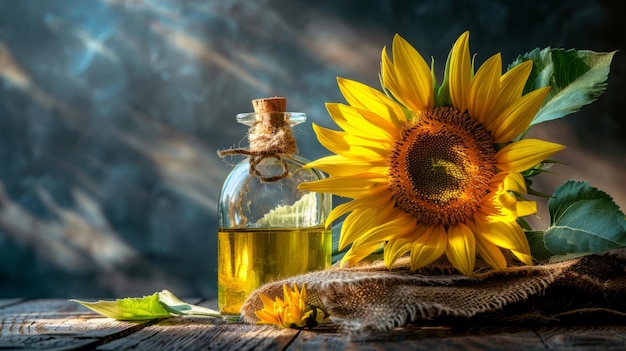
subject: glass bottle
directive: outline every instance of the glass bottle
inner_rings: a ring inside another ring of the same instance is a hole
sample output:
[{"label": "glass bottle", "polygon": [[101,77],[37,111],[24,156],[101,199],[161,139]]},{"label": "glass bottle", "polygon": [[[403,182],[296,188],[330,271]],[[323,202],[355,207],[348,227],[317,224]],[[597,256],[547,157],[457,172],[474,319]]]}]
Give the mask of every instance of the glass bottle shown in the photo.
[{"label": "glass bottle", "polygon": [[218,308],[223,315],[239,315],[241,306],[252,291],[267,282],[316,270],[330,268],[332,232],[323,226],[331,208],[331,195],[297,190],[299,183],[324,179],[324,174],[318,170],[302,166],[309,161],[297,155],[297,148],[290,128],[305,121],[307,115],[296,112],[285,112],[286,99],[282,98],[253,99],[254,112],[237,114],[237,121],[250,127],[249,136],[250,148],[221,151],[220,156],[240,154],[249,156],[237,164],[226,178],[221,191],[218,208]]}]

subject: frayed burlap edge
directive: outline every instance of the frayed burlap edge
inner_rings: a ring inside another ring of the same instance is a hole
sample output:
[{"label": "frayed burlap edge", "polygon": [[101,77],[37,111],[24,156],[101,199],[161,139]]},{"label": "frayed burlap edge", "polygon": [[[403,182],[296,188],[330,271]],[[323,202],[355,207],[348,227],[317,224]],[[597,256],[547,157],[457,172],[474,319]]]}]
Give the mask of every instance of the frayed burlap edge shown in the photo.
[{"label": "frayed burlap edge", "polygon": [[244,322],[254,323],[258,320],[254,312],[262,308],[260,292],[270,297],[282,296],[282,285],[306,284],[308,303],[324,308],[330,315],[330,322],[345,330],[358,333],[387,331],[410,324],[445,323],[465,323],[478,320],[505,321],[512,323],[569,320],[578,315],[607,313],[617,318],[623,318],[625,313],[626,277],[624,273],[624,261],[612,255],[593,255],[561,262],[541,265],[512,267],[505,270],[489,270],[476,273],[469,277],[457,274],[448,266],[433,266],[413,272],[408,270],[408,259],[400,259],[390,271],[380,262],[370,263],[351,268],[336,268],[305,274],[266,284],[252,293],[242,307]]}]

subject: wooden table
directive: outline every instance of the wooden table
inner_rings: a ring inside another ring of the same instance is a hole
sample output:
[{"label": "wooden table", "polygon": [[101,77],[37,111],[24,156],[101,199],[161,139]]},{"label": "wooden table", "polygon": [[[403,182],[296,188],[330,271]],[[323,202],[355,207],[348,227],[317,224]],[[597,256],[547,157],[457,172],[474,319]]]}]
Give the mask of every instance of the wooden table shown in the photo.
[{"label": "wooden table", "polygon": [[[61,299],[0,299],[0,350],[234,350],[238,351],[253,350],[494,350],[626,350],[626,325],[570,326],[559,326],[528,328],[505,326],[469,326],[461,329],[441,326],[399,328],[388,334],[376,334],[364,340],[351,340],[348,334],[329,327],[307,330],[279,329],[269,326],[228,323],[220,319],[196,317],[180,317],[139,322],[124,322],[102,317],[76,303]],[[183,299],[187,302],[216,309],[216,300]]]}]

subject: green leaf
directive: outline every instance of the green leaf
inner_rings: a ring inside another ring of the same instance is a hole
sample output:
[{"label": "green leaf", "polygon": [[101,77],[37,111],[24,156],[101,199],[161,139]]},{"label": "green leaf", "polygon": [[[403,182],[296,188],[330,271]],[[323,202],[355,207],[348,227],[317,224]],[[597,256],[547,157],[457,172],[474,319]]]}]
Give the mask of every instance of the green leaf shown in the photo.
[{"label": "green leaf", "polygon": [[540,123],[560,118],[579,110],[584,106],[596,100],[605,90],[611,62],[616,51],[605,53],[600,53],[587,50],[561,49],[553,49],[548,47],[542,50],[536,49],[519,57],[510,65],[509,69],[527,60],[533,60],[533,68],[525,86],[524,93],[546,86],[551,86],[551,90],[543,105],[532,122],[531,126]]},{"label": "green leaf", "polygon": [[542,261],[546,260],[556,254],[548,250],[545,245],[544,237],[545,231],[526,231],[525,233],[530,246],[531,252],[532,257],[538,260]]},{"label": "green leaf", "polygon": [[74,299],[70,300],[78,303],[101,315],[118,320],[145,320],[171,317],[175,315],[194,315],[203,316],[220,317],[219,312],[214,310],[185,303],[168,290],[164,290],[141,298],[127,298],[110,301],[100,300],[96,302],[88,302]]},{"label": "green leaf", "polygon": [[186,315],[205,316],[216,317],[220,317],[221,315],[218,311],[203,307],[186,303],[181,300],[168,290],[164,290],[158,293],[160,302],[166,310],[170,312],[175,314]]},{"label": "green leaf", "polygon": [[173,316],[160,304],[158,292],[141,298],[130,298],[118,299],[114,301],[108,301],[100,300],[96,302],[89,302],[77,300],[69,300],[78,303],[104,316],[118,320],[145,320],[159,318],[165,318]]},{"label": "green leaf", "polygon": [[598,253],[618,248],[626,247],[626,218],[610,196],[584,182],[568,181],[557,188],[548,203],[548,208],[550,215],[550,227],[544,232],[528,232],[527,236],[530,244],[533,257],[540,260],[549,259],[553,260],[578,255]]}]

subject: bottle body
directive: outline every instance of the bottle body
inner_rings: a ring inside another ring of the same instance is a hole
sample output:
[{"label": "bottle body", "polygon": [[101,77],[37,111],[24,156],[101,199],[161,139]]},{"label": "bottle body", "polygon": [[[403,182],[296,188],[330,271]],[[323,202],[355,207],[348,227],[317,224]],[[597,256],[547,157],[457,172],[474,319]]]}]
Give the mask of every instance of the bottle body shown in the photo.
[{"label": "bottle body", "polygon": [[324,224],[331,209],[331,194],[305,192],[297,189],[300,183],[323,179],[324,175],[317,170],[301,167],[308,161],[294,154],[281,160],[272,157],[266,158],[256,165],[256,170],[265,175],[275,175],[285,172],[286,176],[274,181],[265,181],[250,172],[249,159],[244,160],[237,165],[225,180],[220,197],[218,211],[218,307],[221,313],[227,315],[237,315],[242,304],[252,291],[267,282],[316,270],[329,268],[331,264],[332,234],[329,229],[325,229]]}]

